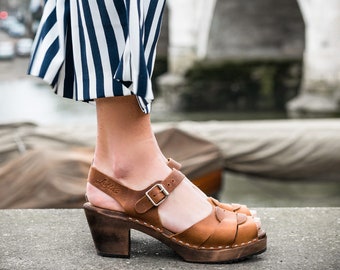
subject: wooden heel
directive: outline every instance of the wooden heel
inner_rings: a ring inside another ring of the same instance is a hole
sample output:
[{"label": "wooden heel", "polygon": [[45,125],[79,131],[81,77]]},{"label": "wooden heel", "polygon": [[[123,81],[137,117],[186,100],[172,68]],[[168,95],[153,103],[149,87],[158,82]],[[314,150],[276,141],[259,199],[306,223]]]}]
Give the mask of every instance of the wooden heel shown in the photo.
[{"label": "wooden heel", "polygon": [[115,257],[130,257],[130,229],[124,221],[117,219],[111,217],[99,212],[95,211],[89,207],[84,206],[86,216],[90,229],[95,246],[98,254],[102,256]]}]

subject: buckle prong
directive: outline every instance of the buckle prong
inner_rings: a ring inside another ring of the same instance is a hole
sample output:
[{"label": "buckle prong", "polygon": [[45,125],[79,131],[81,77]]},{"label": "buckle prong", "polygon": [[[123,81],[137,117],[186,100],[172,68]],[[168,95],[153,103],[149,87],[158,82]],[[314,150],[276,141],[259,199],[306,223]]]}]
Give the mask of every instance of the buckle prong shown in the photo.
[{"label": "buckle prong", "polygon": [[[155,207],[159,206],[160,204],[164,202],[164,201],[167,197],[168,195],[169,197],[169,193],[162,184],[158,183],[159,184],[156,184],[145,193],[145,194],[147,197]],[[149,193],[151,192],[153,188],[156,188],[154,187],[158,187],[161,193],[164,193],[162,194],[166,196],[160,201],[158,203],[154,201],[152,197],[151,197]]]}]

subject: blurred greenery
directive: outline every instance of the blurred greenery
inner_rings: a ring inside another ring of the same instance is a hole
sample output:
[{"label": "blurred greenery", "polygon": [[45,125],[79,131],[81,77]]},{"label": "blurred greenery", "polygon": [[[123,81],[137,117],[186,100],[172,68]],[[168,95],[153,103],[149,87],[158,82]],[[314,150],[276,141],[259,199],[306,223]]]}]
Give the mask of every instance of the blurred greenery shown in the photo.
[{"label": "blurred greenery", "polygon": [[182,96],[183,104],[181,104],[184,110],[193,111],[199,110],[216,111],[274,111],[283,112],[287,101],[297,95],[300,86],[302,69],[302,60],[259,60],[257,61],[229,61],[221,63],[197,63],[186,75],[188,83]]}]

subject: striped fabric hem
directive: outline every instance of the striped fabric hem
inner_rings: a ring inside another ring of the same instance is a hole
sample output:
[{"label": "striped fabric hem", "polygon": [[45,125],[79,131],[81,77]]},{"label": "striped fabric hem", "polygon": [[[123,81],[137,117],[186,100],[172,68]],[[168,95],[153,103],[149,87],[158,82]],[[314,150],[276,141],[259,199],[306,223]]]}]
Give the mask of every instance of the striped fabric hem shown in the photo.
[{"label": "striped fabric hem", "polygon": [[55,93],[63,97],[81,101],[91,101],[98,98],[117,96],[136,95],[139,105],[144,113],[149,113],[151,109],[151,103],[154,98],[151,81],[160,29],[165,0],[46,0],[43,15],[34,41],[28,70],[28,74],[42,78],[52,87]]}]

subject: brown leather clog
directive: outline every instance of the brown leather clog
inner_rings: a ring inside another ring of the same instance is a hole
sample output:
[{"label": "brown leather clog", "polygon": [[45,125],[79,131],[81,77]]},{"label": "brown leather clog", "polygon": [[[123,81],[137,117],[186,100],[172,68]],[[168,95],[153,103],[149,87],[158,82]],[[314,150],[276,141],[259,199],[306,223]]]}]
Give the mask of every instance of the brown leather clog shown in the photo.
[{"label": "brown leather clog", "polygon": [[185,231],[178,233],[174,233],[163,227],[158,214],[158,208],[172,193],[185,177],[180,171],[173,169],[170,175],[162,181],[158,181],[145,190],[138,191],[130,189],[122,185],[115,180],[92,167],[89,174],[89,182],[119,202],[125,211],[124,213],[100,208],[88,203],[83,204],[85,212],[98,255],[109,256],[130,257],[130,229],[136,229],[157,239],[171,247],[174,251],[186,261],[206,263],[228,262],[233,261],[264,252],[266,248],[266,234],[258,230],[253,218],[246,215],[225,210],[218,206],[213,206],[210,215],[193,225]]}]

